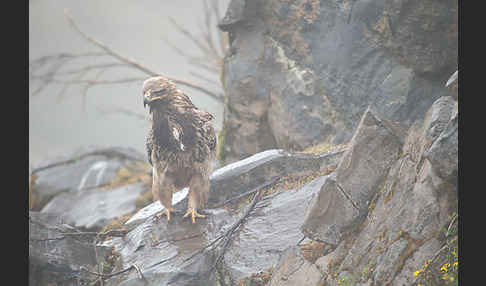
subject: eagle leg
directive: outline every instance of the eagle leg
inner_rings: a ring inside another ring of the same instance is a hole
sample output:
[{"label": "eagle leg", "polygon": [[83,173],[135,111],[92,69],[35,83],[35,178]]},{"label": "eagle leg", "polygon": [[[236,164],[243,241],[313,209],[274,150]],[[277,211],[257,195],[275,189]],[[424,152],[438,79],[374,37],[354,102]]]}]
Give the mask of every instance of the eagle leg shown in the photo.
[{"label": "eagle leg", "polygon": [[184,218],[188,216],[189,215],[191,215],[192,222],[194,225],[195,221],[196,216],[197,217],[201,218],[205,218],[207,216],[205,215],[199,214],[196,209],[190,208],[189,207],[185,215],[183,216]]},{"label": "eagle leg", "polygon": [[170,214],[171,212],[175,212],[176,211],[172,208],[165,208],[165,209],[159,212],[155,215],[157,219],[160,219],[161,216],[165,214],[167,217],[168,222],[170,219]]}]

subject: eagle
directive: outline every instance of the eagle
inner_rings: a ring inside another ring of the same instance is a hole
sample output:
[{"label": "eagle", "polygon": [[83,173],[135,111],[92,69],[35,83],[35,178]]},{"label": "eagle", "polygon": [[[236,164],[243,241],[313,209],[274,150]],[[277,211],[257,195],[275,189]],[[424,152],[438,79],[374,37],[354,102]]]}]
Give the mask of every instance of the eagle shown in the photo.
[{"label": "eagle", "polygon": [[185,187],[189,187],[187,211],[183,217],[191,216],[192,223],[195,223],[195,218],[205,218],[204,214],[199,214],[198,210],[207,202],[210,188],[209,177],[211,173],[211,161],[215,158],[216,140],[215,132],[210,120],[215,119],[211,113],[198,109],[192,102],[188,96],[178,89],[173,81],[160,75],[144,81],[142,89],[144,109],[148,104],[151,117],[151,125],[146,140],[146,148],[149,162],[153,170],[153,177],[152,192],[154,200],[159,200],[165,209],[156,215],[159,219],[164,213],[170,221],[170,213],[175,211],[172,207],[172,197],[173,193]]}]

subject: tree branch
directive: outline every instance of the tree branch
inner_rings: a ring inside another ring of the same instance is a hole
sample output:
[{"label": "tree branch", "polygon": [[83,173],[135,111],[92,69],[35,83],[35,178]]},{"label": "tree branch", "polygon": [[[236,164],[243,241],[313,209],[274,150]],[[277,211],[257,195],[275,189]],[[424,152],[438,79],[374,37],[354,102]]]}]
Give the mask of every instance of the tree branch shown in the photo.
[{"label": "tree branch", "polygon": [[109,55],[117,59],[122,62],[134,67],[148,75],[153,76],[163,76],[173,81],[178,84],[192,88],[200,91],[218,100],[222,100],[222,96],[208,90],[196,84],[187,81],[174,78],[162,75],[139,63],[134,60],[121,55],[120,53],[116,52],[111,48],[102,43],[83,32],[76,24],[71,16],[66,10],[65,14],[70,25],[76,31],[85,39],[96,46],[104,51]]}]

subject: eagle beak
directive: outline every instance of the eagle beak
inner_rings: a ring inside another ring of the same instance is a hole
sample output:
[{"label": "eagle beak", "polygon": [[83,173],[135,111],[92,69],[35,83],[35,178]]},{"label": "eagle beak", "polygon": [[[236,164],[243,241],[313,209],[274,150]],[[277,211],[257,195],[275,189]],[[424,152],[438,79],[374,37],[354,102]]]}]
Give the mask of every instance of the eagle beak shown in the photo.
[{"label": "eagle beak", "polygon": [[[163,96],[152,96],[151,92],[150,91],[146,91],[144,95],[144,109],[146,105],[149,104],[154,101],[162,99]],[[156,94],[159,92],[155,92]]]},{"label": "eagle beak", "polygon": [[144,107],[145,108],[147,104],[151,103],[150,102],[150,93],[148,90],[144,95],[143,103]]}]

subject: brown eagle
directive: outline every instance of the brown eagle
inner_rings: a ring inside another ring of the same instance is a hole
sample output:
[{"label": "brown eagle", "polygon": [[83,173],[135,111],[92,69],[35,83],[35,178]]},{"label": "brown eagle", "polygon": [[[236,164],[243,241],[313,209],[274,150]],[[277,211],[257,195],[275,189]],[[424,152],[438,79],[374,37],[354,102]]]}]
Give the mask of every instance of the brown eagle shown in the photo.
[{"label": "brown eagle", "polygon": [[187,213],[183,217],[191,215],[193,224],[196,217],[206,217],[196,211],[207,202],[210,187],[209,178],[211,171],[211,162],[215,155],[216,141],[215,132],[210,122],[215,117],[211,114],[198,109],[191,101],[189,97],[176,87],[172,81],[164,77],[153,77],[146,80],[143,84],[143,98],[144,106],[149,105],[151,116],[151,127],[147,136],[146,145],[149,163],[153,166],[153,178],[152,191],[154,200],[158,199],[165,209],[156,216],[159,217],[165,213],[170,221],[170,212],[175,212],[171,205],[173,192],[189,186]]}]

